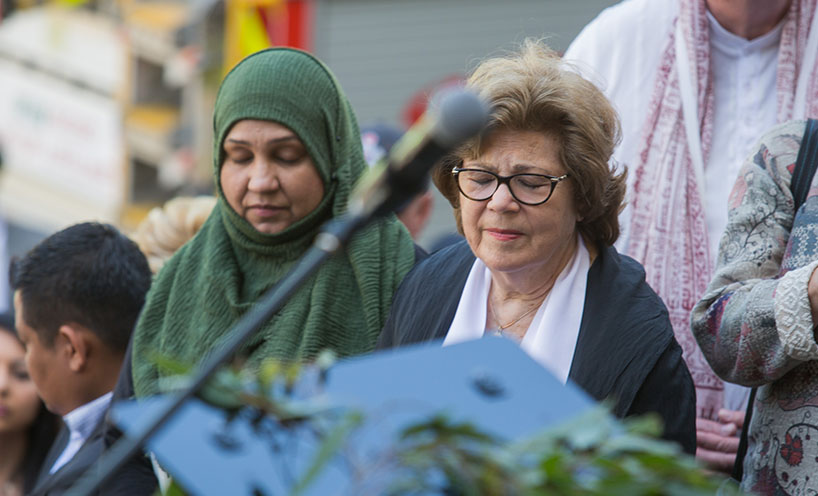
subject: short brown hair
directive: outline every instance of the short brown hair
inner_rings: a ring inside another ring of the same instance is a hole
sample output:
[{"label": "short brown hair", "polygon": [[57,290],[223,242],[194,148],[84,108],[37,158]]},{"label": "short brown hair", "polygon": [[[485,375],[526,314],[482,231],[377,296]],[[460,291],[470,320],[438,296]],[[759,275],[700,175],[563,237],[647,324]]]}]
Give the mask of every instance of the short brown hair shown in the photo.
[{"label": "short brown hair", "polygon": [[[491,107],[487,133],[497,130],[527,130],[540,131],[556,138],[560,146],[559,157],[574,182],[575,207],[582,220],[578,222],[578,229],[587,241],[603,246],[613,245],[620,233],[618,215],[623,206],[626,170],[619,174],[608,162],[620,137],[620,123],[612,105],[597,87],[582,77],[552,50],[539,41],[527,39],[516,53],[483,61],[467,79],[467,87],[476,91]],[[478,138],[467,143],[440,163],[433,172],[434,183],[453,206],[459,232],[463,232],[459,205],[460,195],[451,171],[467,158],[478,158],[482,141]]]}]

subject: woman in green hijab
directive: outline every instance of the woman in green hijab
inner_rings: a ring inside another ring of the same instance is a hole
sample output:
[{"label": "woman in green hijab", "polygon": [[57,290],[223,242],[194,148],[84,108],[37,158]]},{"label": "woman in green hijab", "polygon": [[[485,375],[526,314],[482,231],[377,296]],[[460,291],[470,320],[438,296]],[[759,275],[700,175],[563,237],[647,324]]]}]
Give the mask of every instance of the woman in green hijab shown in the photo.
[{"label": "woman in green hijab", "polygon": [[[226,76],[217,96],[214,115],[214,172],[219,202],[199,232],[168,261],[155,280],[134,333],[131,372],[137,397],[158,393],[160,374],[151,357],[156,354],[188,362],[198,362],[247,310],[295,264],[326,220],[345,212],[351,188],[365,169],[357,123],[345,95],[328,68],[309,54],[292,49],[274,48],[247,57]],[[252,367],[269,358],[292,360],[310,359],[323,349],[331,349],[342,357],[372,351],[390,308],[392,295],[415,260],[414,246],[407,231],[392,217],[373,224],[355,236],[343,254],[332,258],[291,300],[246,343],[241,353]]]}]

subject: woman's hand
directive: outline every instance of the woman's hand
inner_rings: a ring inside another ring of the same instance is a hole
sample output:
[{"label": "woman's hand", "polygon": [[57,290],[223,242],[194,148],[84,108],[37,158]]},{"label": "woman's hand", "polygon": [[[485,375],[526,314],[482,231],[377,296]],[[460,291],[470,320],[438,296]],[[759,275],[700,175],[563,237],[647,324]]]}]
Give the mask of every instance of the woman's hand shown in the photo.
[{"label": "woman's hand", "polygon": [[731,473],[735,462],[742,427],[744,422],[745,412],[721,409],[719,413],[719,420],[715,421],[702,418],[696,418],[697,440],[696,457],[709,468],[724,473]]}]

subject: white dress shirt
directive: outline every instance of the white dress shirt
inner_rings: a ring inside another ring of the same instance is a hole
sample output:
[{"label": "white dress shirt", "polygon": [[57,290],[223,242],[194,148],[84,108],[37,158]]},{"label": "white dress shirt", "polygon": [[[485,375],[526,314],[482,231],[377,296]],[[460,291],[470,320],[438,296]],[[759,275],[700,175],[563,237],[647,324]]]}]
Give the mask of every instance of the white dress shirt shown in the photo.
[{"label": "white dress shirt", "polygon": [[50,469],[51,474],[56,472],[73,458],[92,433],[105,414],[109,406],[113,392],[109,392],[104,395],[75,409],[63,416],[63,420],[68,428],[70,433],[69,441],[61,454],[57,459]]},{"label": "white dress shirt", "polygon": [[712,141],[708,158],[705,164],[705,210],[712,261],[717,259],[719,243],[727,223],[728,197],[737,178],[739,171],[748,155],[758,149],[755,145],[763,132],[775,125],[777,116],[776,85],[778,49],[784,21],[770,32],[751,41],[726,31],[708,11],[710,24],[711,68],[714,85],[714,112]]}]

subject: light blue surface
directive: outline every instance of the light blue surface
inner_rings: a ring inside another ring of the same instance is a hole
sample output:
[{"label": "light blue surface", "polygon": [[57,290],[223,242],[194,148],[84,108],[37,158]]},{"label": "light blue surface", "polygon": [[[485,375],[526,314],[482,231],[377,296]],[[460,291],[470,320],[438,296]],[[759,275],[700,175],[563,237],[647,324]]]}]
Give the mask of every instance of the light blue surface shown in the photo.
[{"label": "light blue surface", "polygon": [[[336,407],[334,414],[360,410],[365,415],[366,423],[350,436],[343,457],[337,456],[306,494],[357,494],[361,489],[354,479],[355,467],[368,471],[377,466],[385,466],[366,482],[369,489],[388,478],[389,450],[400,431],[437,413],[444,413],[453,421],[470,422],[483,431],[508,440],[520,439],[558,423],[571,419],[592,407],[594,402],[574,385],[564,386],[513,343],[501,338],[487,338],[443,348],[437,343],[375,354],[342,362],[330,369],[324,389],[326,398]],[[251,424],[249,411],[244,412],[225,429],[226,413],[193,399],[148,443],[163,467],[194,495],[250,495],[255,487],[265,494],[289,494],[295,481],[304,473],[318,446],[315,436],[308,428],[282,429],[271,419],[264,419],[256,429]],[[143,402],[116,405],[113,418],[128,432],[147,420],[166,398],[157,398]],[[305,389],[313,390],[316,385],[310,384]]]}]

